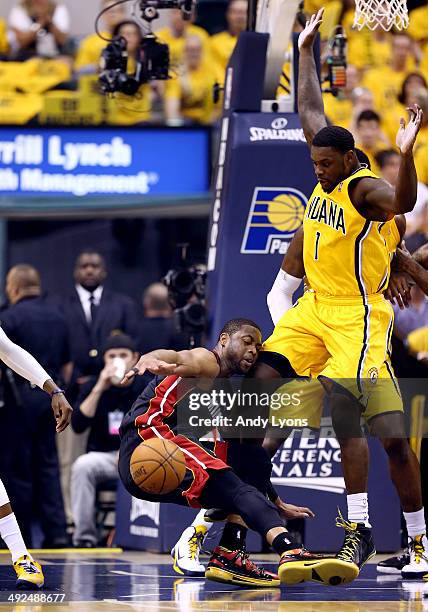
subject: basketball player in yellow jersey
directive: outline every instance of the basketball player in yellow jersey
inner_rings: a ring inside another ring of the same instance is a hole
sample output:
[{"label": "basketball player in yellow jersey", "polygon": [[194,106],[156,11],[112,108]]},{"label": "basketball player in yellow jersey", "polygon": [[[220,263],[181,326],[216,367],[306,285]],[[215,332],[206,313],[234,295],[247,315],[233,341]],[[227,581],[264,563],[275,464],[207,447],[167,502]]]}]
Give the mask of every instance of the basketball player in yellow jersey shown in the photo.
[{"label": "basketball player in yellow jersey", "polygon": [[361,435],[360,416],[368,407],[375,406],[370,422],[372,432],[387,441],[391,463],[393,480],[403,492],[402,502],[410,539],[410,563],[403,568],[404,577],[418,577],[428,572],[426,530],[421,495],[419,466],[405,439],[401,397],[389,361],[389,339],[393,325],[393,310],[383,297],[390,271],[389,251],[383,230],[390,224],[393,216],[412,210],[416,200],[417,180],[412,150],[422,119],[422,109],[413,107],[408,125],[401,119],[397,140],[401,158],[396,189],[358,164],[352,133],[337,126],[327,127],[313,53],[313,43],[322,18],[322,10],[311,18],[299,38],[300,53],[298,95],[300,120],[309,146],[318,182],[309,201],[303,224],[303,262],[310,289],[278,322],[272,336],[265,342],[256,376],[294,375],[318,376],[328,391],[334,428],[341,446],[342,466],[348,494],[348,521],[338,521],[345,530],[345,540],[337,558],[356,563],[360,568],[375,552],[369,520],[367,495],[368,457],[367,441]]}]

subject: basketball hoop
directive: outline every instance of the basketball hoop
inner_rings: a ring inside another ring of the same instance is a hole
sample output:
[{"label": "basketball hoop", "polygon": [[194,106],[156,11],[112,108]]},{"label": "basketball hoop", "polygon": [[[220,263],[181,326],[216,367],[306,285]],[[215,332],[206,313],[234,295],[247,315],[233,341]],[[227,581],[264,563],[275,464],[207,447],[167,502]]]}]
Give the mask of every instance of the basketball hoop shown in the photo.
[{"label": "basketball hoop", "polygon": [[355,0],[356,6],[353,27],[360,30],[364,27],[374,30],[381,26],[386,32],[394,28],[399,30],[406,29],[409,24],[409,19],[406,0]]}]

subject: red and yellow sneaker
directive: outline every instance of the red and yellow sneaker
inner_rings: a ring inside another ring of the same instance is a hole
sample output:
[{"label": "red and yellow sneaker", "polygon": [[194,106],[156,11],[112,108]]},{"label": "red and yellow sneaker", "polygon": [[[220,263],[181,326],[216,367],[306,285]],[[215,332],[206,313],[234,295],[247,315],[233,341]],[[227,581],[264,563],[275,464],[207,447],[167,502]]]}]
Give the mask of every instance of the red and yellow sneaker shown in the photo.
[{"label": "red and yellow sneaker", "polygon": [[248,554],[244,549],[231,551],[218,545],[213,552],[209,562],[205,573],[205,577],[212,580],[240,586],[257,587],[280,587],[280,581],[278,576],[258,566],[251,561]]},{"label": "red and yellow sneaker", "polygon": [[289,585],[292,585],[307,581],[311,581],[333,586],[351,582],[359,575],[359,567],[355,564],[332,557],[312,553],[303,548],[289,550],[281,556],[278,572],[281,583]]},{"label": "red and yellow sneaker", "polygon": [[16,587],[18,589],[29,590],[37,588],[41,588],[44,584],[44,577],[42,569],[39,563],[33,560],[30,556],[24,555],[17,560],[13,565],[17,576]]}]

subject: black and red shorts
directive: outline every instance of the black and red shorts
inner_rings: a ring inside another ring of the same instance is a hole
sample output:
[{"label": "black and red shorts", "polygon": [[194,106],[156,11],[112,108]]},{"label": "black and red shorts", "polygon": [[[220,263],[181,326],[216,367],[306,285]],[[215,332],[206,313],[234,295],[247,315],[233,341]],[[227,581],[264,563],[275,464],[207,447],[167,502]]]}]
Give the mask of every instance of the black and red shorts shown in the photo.
[{"label": "black and red shorts", "polygon": [[[149,501],[179,504],[196,508],[200,508],[199,498],[210,476],[210,472],[214,471],[230,469],[228,465],[213,452],[202,446],[197,442],[180,435],[176,435],[165,425],[157,425],[155,434],[152,427],[144,429],[129,429],[122,437],[119,455],[119,475],[127,491],[135,497]],[[147,493],[141,490],[134,482],[130,473],[130,461],[133,450],[143,441],[157,436],[173,441],[183,452],[187,468],[184,479],[178,488],[171,493],[160,495]],[[220,454],[218,444],[215,452]]]}]

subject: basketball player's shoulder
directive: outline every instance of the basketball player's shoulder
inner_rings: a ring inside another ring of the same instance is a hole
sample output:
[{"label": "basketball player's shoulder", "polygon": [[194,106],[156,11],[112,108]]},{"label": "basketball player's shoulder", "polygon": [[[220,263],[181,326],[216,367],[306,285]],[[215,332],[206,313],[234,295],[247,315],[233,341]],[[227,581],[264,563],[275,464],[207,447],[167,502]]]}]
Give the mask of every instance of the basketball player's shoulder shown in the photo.
[{"label": "basketball player's shoulder", "polygon": [[201,371],[201,375],[207,376],[211,376],[215,377],[218,375],[220,368],[220,359],[217,353],[211,350],[201,347],[188,350],[188,354],[192,361],[197,363]]},{"label": "basketball player's shoulder", "polygon": [[385,180],[383,178],[379,177],[370,171],[366,171],[364,174],[359,172],[354,175],[349,177],[348,182],[348,193],[354,203],[362,202],[372,193],[379,190],[385,190],[390,191],[392,188],[390,184]]}]

